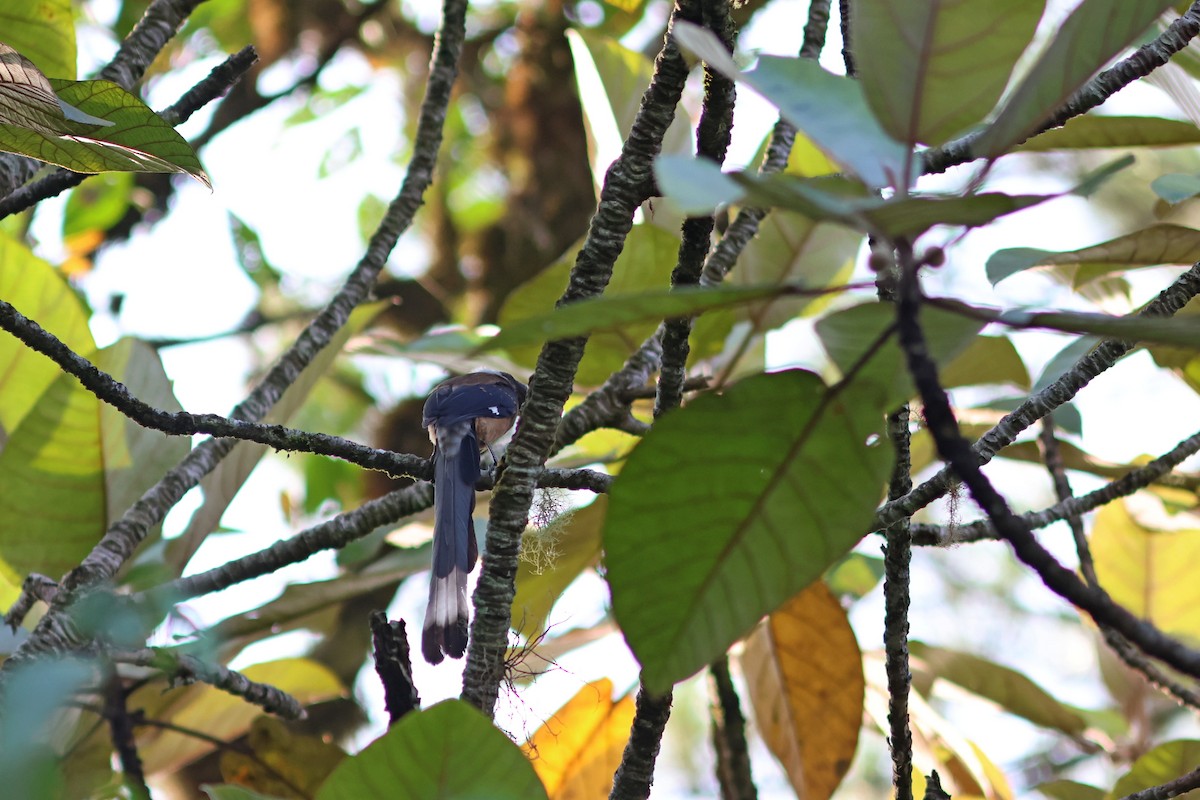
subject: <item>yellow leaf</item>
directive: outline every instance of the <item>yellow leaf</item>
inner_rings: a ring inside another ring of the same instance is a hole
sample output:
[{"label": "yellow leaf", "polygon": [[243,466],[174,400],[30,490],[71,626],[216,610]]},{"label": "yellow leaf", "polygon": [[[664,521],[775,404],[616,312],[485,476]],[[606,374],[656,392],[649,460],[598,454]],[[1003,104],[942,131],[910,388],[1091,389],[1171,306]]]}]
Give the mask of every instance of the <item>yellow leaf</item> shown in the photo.
[{"label": "yellow leaf", "polygon": [[1200,585],[1193,578],[1192,569],[1200,558],[1200,530],[1155,530],[1141,524],[1131,516],[1123,500],[1106,505],[1098,512],[1090,539],[1091,548],[1100,584],[1119,603],[1136,616],[1152,621],[1166,633],[1190,639],[1200,639]]},{"label": "yellow leaf", "polygon": [[530,759],[551,800],[603,800],[609,796],[613,777],[629,735],[635,711],[634,697],[627,695],[614,703],[611,698],[613,683],[607,678],[586,685],[535,732],[523,748]]},{"label": "yellow leaf", "polygon": [[248,745],[253,755],[233,750],[223,751],[220,761],[221,774],[224,780],[264,794],[281,797],[305,797],[313,794],[346,755],[340,748],[313,736],[307,736],[294,732],[281,720],[268,716],[260,716],[253,720],[248,737]]},{"label": "yellow leaf", "polygon": [[823,800],[832,794],[850,766],[856,748],[863,714],[864,684],[861,653],[844,611],[824,582],[814,583],[774,613],[747,640],[741,663],[746,679],[757,725],[767,745],[782,764],[798,796],[806,800]]},{"label": "yellow leaf", "polygon": [[593,503],[579,510],[562,515],[551,524],[543,528],[526,532],[522,540],[522,552],[516,580],[516,592],[512,606],[512,620],[514,629],[530,638],[536,637],[545,631],[547,618],[554,604],[567,586],[587,568],[597,562],[600,556],[602,527],[607,504],[605,496],[599,496]]},{"label": "yellow leaf", "polygon": [[[261,710],[239,698],[202,683],[164,692],[161,683],[152,682],[134,692],[129,699],[129,708],[143,710],[148,718],[168,721],[189,730],[200,730],[217,739],[230,740],[247,732],[253,720],[261,714]],[[345,691],[337,677],[323,665],[305,658],[289,658],[250,666],[240,672],[250,680],[272,685],[294,696],[304,705],[343,695]],[[212,744],[184,734],[147,727],[138,732],[138,745],[147,773],[177,769],[211,750]]]}]

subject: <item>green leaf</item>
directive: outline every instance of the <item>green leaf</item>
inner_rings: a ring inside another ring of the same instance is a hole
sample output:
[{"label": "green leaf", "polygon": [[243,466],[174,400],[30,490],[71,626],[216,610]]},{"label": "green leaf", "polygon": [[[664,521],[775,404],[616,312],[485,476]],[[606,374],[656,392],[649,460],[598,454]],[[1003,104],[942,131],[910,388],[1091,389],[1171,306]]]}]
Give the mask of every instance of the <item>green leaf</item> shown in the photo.
[{"label": "green leaf", "polygon": [[934,681],[939,679],[951,682],[971,692],[994,702],[1007,712],[1023,718],[1038,726],[1055,730],[1074,736],[1081,735],[1087,727],[1086,720],[1067,706],[1061,703],[1026,676],[1017,671],[971,654],[950,649],[932,646],[919,642],[910,642],[910,651],[916,660],[914,664],[914,688],[927,697]]},{"label": "green leaf", "polygon": [[860,599],[877,586],[884,574],[884,560],[880,557],[857,552],[852,552],[826,570],[824,579],[833,595],[837,597],[850,597],[856,600]]},{"label": "green leaf", "polygon": [[[0,235],[0,296],[28,318],[33,319],[78,354],[88,357],[96,349],[89,329],[87,312],[73,290],[55,271],[49,263],[37,257],[24,245],[4,235]],[[42,394],[61,373],[60,368],[48,358],[33,351],[9,333],[0,331],[0,430],[9,434],[21,423]]]},{"label": "green leaf", "polygon": [[607,498],[600,496],[586,507],[568,512],[541,529],[526,531],[522,539],[521,558],[516,579],[516,592],[512,605],[512,627],[531,640],[545,631],[547,617],[561,594],[584,570],[598,562],[601,550],[601,532],[607,508]]},{"label": "green leaf", "polygon": [[[1111,793],[1112,797],[1122,797],[1161,785],[1191,772],[1200,761],[1200,741],[1192,740],[1174,740],[1157,746],[1137,759],[1129,771],[1118,780]],[[1185,798],[1196,798],[1200,793],[1195,790],[1177,796]]]},{"label": "green leaf", "polygon": [[711,32],[692,24],[681,22],[672,27],[676,40],[730,79],[741,81],[755,90],[778,108],[781,114],[801,130],[834,161],[859,177],[872,189],[909,183],[903,171],[910,162],[908,150],[884,131],[868,106],[860,83],[854,79],[829,73],[812,60],[763,55],[754,69],[744,72],[739,70],[720,42]]},{"label": "green leaf", "polygon": [[1035,790],[1052,800],[1104,800],[1108,795],[1103,789],[1067,779],[1061,779],[1037,785]]},{"label": "green leaf", "polygon": [[643,670],[642,680],[649,691],[659,693],[702,668],[750,630],[758,620],[804,588],[853,547],[869,523],[892,459],[881,435],[886,404],[874,385],[860,384],[832,392],[812,373],[795,370],[751,377],[721,394],[706,394],[660,420],[629,457],[610,494],[604,536],[606,575],[612,591],[614,613]]},{"label": "green leaf", "polygon": [[[167,562],[175,574],[179,574],[203,541],[217,526],[222,515],[269,447],[251,442],[239,442],[231,453],[200,482],[204,497],[203,504],[193,514],[185,531],[168,544]],[[360,306],[354,310],[347,322],[287,389],[263,421],[274,424],[285,424],[305,402],[318,381],[325,376],[347,341],[367,327],[389,303],[382,301]]]},{"label": "green leaf", "polygon": [[[855,369],[855,380],[869,380],[886,390],[887,408],[897,407],[917,394],[894,335],[879,345],[880,336],[895,322],[895,308],[890,304],[868,302],[824,316],[816,323],[816,333],[832,361],[844,375]],[[932,357],[940,364],[949,364],[956,355],[966,349],[983,327],[981,323],[927,307],[922,313],[921,320]],[[865,364],[859,364],[873,346],[874,353]]]},{"label": "green leaf", "polygon": [[0,125],[0,148],[51,163],[76,172],[89,173],[120,171],[163,173],[186,172],[210,187],[209,181],[190,145],[164,120],[132,94],[107,81],[90,81],[76,82],[53,80],[51,84],[60,99],[86,113],[112,124],[83,134],[78,132],[78,122],[63,135],[11,124]]},{"label": "green leaf", "polygon": [[224,784],[218,785],[204,784],[199,788],[212,800],[281,800],[273,796],[265,795],[235,784]]},{"label": "green leaf", "polygon": [[723,172],[717,164],[710,160],[686,155],[661,155],[654,161],[654,174],[662,194],[676,205],[683,213],[691,215],[709,215],[720,206],[737,202],[743,195],[743,191],[734,180]]},{"label": "green leaf", "polygon": [[1026,139],[1096,72],[1144,32],[1165,9],[1171,5],[1171,0],[1148,0],[1131,4],[1125,0],[1084,0],[1059,27],[1054,39],[1047,45],[1041,56],[1003,105],[996,118],[984,131],[972,151],[978,156],[995,157],[1007,152],[1012,146]]},{"label": "green leaf", "polygon": [[954,300],[939,299],[934,302],[939,308],[986,322],[995,322],[1019,329],[1045,329],[1077,334],[1084,334],[1136,342],[1159,343],[1200,350],[1200,318],[1182,318],[1170,319],[1135,316],[1115,316],[1097,313],[1059,311],[1055,312],[1032,312],[1021,310],[1001,311],[967,304]]},{"label": "green leaf", "polygon": [[1010,248],[997,251],[987,261],[986,274],[993,285],[1017,273],[1037,266],[1073,265],[1072,271],[1059,273],[1070,278],[1072,287],[1076,288],[1116,271],[1132,268],[1165,265],[1190,264],[1200,261],[1200,230],[1173,224],[1158,224],[1100,243],[1075,250],[1059,252],[1027,248]]},{"label": "green leaf", "polygon": [[1029,374],[1022,359],[1008,336],[980,336],[972,339],[966,349],[949,361],[939,374],[943,386],[947,388],[988,384],[1009,384],[1028,389],[1031,383]]},{"label": "green leaf", "polygon": [[95,231],[107,231],[123,218],[130,205],[134,186],[134,177],[132,173],[111,173],[95,177],[74,188],[69,194],[64,212],[62,232],[64,239]]},{"label": "green leaf", "polygon": [[544,800],[547,795],[531,764],[518,747],[475,708],[460,700],[447,700],[424,710],[407,714],[386,733],[358,754],[343,761],[321,787],[316,796],[317,800],[392,800],[401,786],[406,800]]},{"label": "green leaf", "polygon": [[[607,300],[669,287],[670,275],[677,261],[679,240],[677,236],[653,225],[644,224],[633,227],[615,264],[612,278],[604,295]],[[568,254],[535,277],[517,288],[507,299],[499,314],[499,323],[503,331],[524,320],[549,315],[566,286],[579,248],[572,248]],[[613,332],[598,333],[590,339],[577,373],[577,382],[582,385],[599,385],[626,360],[657,327],[659,320],[643,319],[639,322],[633,322]],[[518,364],[530,370],[535,366],[544,337],[534,342],[509,348],[508,355]]]},{"label": "green leaf", "polygon": [[1151,190],[1162,199],[1171,204],[1175,204],[1191,198],[1200,193],[1200,176],[1188,174],[1167,174],[1154,179],[1151,183]]},{"label": "green leaf", "polygon": [[1043,10],[1043,0],[1018,0],[1002,3],[980,3],[969,0],[950,0],[916,4],[887,0],[861,0],[851,5],[855,63],[868,102],[885,130],[899,142],[937,146],[983,120],[1000,98],[1015,63],[1030,42]]},{"label": "green leaf", "polygon": [[0,29],[3,33],[3,41],[29,59],[44,73],[55,77],[74,78],[76,74],[76,39],[72,5],[70,0],[6,0],[0,7]]},{"label": "green leaf", "polygon": [[1161,147],[1182,146],[1200,143],[1200,129],[1190,122],[1154,117],[1107,116],[1090,113],[1070,119],[1064,126],[1046,131],[1015,148],[1015,152],[1042,152],[1067,149]]},{"label": "green leaf", "polygon": [[[57,576],[76,566],[94,545],[105,529],[191,448],[187,437],[173,437],[139,426],[83,388],[74,377],[62,373],[41,396],[33,410],[12,433],[0,457],[0,568],[9,581],[19,581],[31,570]],[[180,410],[156,353],[144,344],[125,339],[92,355],[96,366],[122,382],[134,395],[167,412]]]},{"label": "green leaf", "polygon": [[745,288],[719,286],[715,287],[685,287],[616,295],[609,294],[559,307],[548,314],[524,319],[502,328],[499,334],[483,342],[479,351],[523,348],[553,340],[605,332],[616,333],[636,323],[656,324],[665,319],[697,315],[707,310],[749,303],[789,291],[786,287],[773,286]]}]

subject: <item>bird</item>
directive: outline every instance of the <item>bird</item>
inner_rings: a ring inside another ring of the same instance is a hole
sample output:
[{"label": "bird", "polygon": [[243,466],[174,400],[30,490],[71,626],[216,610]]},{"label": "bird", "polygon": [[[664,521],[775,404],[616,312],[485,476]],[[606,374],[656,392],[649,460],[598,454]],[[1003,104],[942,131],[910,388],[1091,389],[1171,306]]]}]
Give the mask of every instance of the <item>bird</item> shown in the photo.
[{"label": "bird", "polygon": [[429,664],[439,664],[445,655],[461,659],[467,647],[469,613],[467,578],[479,556],[471,518],[475,503],[475,486],[481,476],[480,455],[487,448],[495,461],[492,445],[512,428],[527,395],[528,387],[506,372],[481,370],[447,379],[433,389],[423,407],[423,423],[434,446],[434,527],[432,569],[428,602],[422,634],[422,654]]}]

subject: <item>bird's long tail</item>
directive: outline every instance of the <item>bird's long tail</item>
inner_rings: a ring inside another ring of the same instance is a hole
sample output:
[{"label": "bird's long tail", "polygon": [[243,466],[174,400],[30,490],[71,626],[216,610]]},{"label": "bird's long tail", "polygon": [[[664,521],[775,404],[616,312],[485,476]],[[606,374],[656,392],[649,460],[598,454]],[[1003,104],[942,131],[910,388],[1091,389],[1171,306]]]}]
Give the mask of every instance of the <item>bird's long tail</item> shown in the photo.
[{"label": "bird's long tail", "polygon": [[429,597],[422,638],[422,653],[430,664],[441,663],[444,654],[457,658],[464,656],[468,638],[469,604],[467,596],[467,578],[479,555],[471,518],[475,503],[475,486],[480,476],[479,451],[472,420],[438,429],[434,456],[435,514],[432,569]]}]

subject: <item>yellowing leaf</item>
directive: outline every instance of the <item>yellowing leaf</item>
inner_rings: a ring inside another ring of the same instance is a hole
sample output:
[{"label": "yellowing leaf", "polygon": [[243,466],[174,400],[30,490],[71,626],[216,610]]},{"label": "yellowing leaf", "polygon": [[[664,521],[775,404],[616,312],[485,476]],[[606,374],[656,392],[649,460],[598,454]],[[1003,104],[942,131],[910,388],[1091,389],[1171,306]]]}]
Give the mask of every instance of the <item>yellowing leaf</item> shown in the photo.
[{"label": "yellowing leaf", "polygon": [[590,506],[569,513],[545,528],[525,533],[522,542],[522,554],[516,580],[516,593],[512,606],[512,622],[515,629],[529,637],[536,637],[545,630],[547,617],[558,598],[571,582],[599,559],[602,527],[608,499],[600,495]]},{"label": "yellowing leaf", "polygon": [[[247,732],[253,720],[261,714],[261,709],[237,697],[202,683],[164,693],[161,683],[151,683],[134,692],[129,699],[129,709],[143,709],[147,717],[165,720],[189,730],[200,730],[213,737],[225,740],[233,739]],[[289,658],[253,665],[241,671],[248,679],[272,685],[294,696],[304,705],[340,696],[346,691],[335,675],[326,667],[312,660],[301,658]],[[138,746],[147,773],[172,770],[192,761],[213,749],[209,742],[172,731],[146,728],[139,730]]]},{"label": "yellowing leaf", "polygon": [[1192,568],[1200,558],[1200,530],[1160,531],[1143,526],[1130,515],[1123,500],[1108,504],[1098,512],[1090,539],[1092,552],[1099,581],[1116,602],[1138,617],[1151,621],[1166,633],[1191,639],[1200,639],[1200,585],[1194,579]]},{"label": "yellowing leaf", "polygon": [[253,720],[248,737],[249,754],[235,750],[228,750],[222,753],[220,763],[222,777],[228,782],[269,795],[290,796],[297,788],[311,795],[347,754],[340,748],[317,737],[294,732],[282,721],[274,717],[263,715]]},{"label": "yellowing leaf", "polygon": [[635,711],[634,697],[627,695],[614,703],[611,698],[613,686],[612,681],[606,678],[587,684],[533,734],[523,748],[530,759],[551,800],[603,800],[609,796],[613,777],[629,735]]},{"label": "yellowing leaf", "polygon": [[861,654],[845,612],[823,581],[811,585],[773,614],[748,638],[741,660],[757,725],[767,745],[782,764],[798,796],[810,800],[823,800],[833,794],[850,765],[856,748],[863,713],[864,683]]}]

